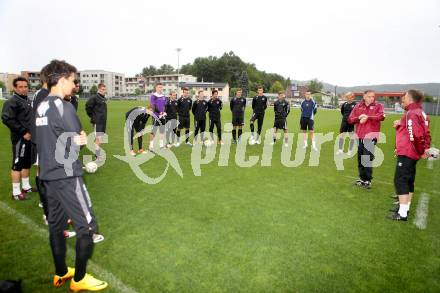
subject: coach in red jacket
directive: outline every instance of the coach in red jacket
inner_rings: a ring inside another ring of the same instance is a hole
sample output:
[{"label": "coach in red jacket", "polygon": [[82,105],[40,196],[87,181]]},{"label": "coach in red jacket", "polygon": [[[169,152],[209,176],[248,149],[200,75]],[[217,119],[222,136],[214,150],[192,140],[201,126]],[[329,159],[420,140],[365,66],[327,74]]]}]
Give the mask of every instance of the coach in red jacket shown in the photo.
[{"label": "coach in red jacket", "polygon": [[373,172],[372,167],[372,163],[374,159],[374,151],[379,135],[381,123],[385,118],[383,105],[380,104],[375,101],[375,93],[371,89],[364,92],[363,100],[355,106],[348,119],[348,123],[356,125],[356,133],[359,139],[358,152],[358,164],[359,178],[356,182],[356,185],[369,189],[371,186],[372,174]]},{"label": "coach in red jacket", "polygon": [[394,121],[394,127],[396,130],[396,147],[395,152],[397,156],[397,161],[394,181],[396,193],[399,198],[399,207],[391,211],[395,212],[389,218],[393,220],[406,221],[414,189],[417,160],[428,157],[428,150],[430,147],[431,139],[429,131],[429,118],[424,112],[421,104],[424,98],[423,94],[416,90],[409,90],[401,99],[402,105],[406,112],[400,120]]}]

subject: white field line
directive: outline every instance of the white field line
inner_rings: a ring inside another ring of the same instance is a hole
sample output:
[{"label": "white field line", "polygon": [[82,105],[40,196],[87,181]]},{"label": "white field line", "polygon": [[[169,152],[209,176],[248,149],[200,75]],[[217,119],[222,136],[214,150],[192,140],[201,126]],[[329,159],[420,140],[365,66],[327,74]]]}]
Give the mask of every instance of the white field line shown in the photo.
[{"label": "white field line", "polygon": [[[377,182],[382,184],[391,185],[395,185],[391,182],[383,181],[374,179],[373,182]],[[423,189],[417,189],[420,190],[422,192],[427,192],[436,194],[440,194],[440,191],[435,190],[427,191]],[[344,177],[352,179],[358,179],[358,177],[351,176],[345,175],[344,176]]]},{"label": "white field line", "polygon": [[417,228],[422,229],[426,229],[429,205],[429,195],[426,193],[422,193],[419,200],[416,212],[416,216],[413,223]]},{"label": "white field line", "polygon": [[[108,282],[110,287],[116,289],[118,292],[135,293],[138,292],[127,286],[112,273],[102,268],[91,260],[88,261],[88,266],[99,278]],[[48,231],[42,228],[29,218],[12,208],[8,205],[1,201],[0,202],[0,210],[9,215],[14,217],[18,219],[18,221],[24,225],[33,232],[34,232],[44,239],[48,239]],[[71,260],[73,263],[73,256]]]}]

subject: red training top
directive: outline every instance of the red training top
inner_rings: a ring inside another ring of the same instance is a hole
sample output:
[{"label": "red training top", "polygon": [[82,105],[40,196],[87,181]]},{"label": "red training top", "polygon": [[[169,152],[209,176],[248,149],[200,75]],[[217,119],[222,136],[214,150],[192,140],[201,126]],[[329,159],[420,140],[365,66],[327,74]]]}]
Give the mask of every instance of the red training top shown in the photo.
[{"label": "red training top", "polygon": [[418,161],[425,152],[425,150],[430,148],[431,138],[429,130],[429,117],[424,112],[420,103],[412,103],[405,108],[406,112],[402,117],[399,124],[396,128],[396,154],[399,155],[408,157]]},{"label": "red training top", "polygon": [[[348,123],[356,125],[356,132],[357,136],[361,139],[367,138],[368,139],[378,139],[379,135],[381,122],[385,119],[384,109],[383,105],[374,101],[370,105],[366,106],[364,99],[362,102],[358,103],[352,111],[348,119]],[[359,116],[363,114],[369,116],[366,122],[362,124],[360,122]]]}]

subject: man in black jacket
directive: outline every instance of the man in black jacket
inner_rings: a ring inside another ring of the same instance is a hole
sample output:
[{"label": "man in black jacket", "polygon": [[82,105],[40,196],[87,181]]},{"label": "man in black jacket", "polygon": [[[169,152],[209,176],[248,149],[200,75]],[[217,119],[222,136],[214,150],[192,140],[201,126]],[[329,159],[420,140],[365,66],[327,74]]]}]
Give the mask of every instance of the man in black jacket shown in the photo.
[{"label": "man in black jacket", "polygon": [[[74,87],[73,82],[77,68],[63,61],[54,60],[46,67],[50,93],[39,105],[36,112],[37,116],[35,121],[36,127],[38,153],[40,160],[40,178],[47,192],[48,208],[49,237],[55,268],[55,275],[53,279],[53,284],[56,288],[63,285],[71,278],[70,289],[75,292],[83,290],[94,291],[102,290],[109,285],[105,282],[97,279],[86,273],[87,263],[92,254],[93,248],[93,234],[97,229],[97,223],[92,208],[92,204],[82,177],[83,173],[81,163],[78,158],[81,145],[86,145],[87,137],[81,126],[80,121],[72,104],[63,98],[69,95]],[[77,235],[76,248],[75,268],[66,267],[66,241],[64,237],[64,229],[69,218],[71,219]]]},{"label": "man in black jacket", "polygon": [[178,147],[180,145],[180,141],[181,131],[183,128],[185,131],[185,143],[191,147],[191,143],[189,142],[190,122],[190,114],[192,106],[192,101],[190,97],[189,96],[189,89],[185,87],[185,88],[182,89],[182,95],[183,96],[178,99],[178,108],[177,106],[178,114],[178,121],[179,123],[177,133],[177,141],[178,139],[176,146]]},{"label": "man in black jacket", "polygon": [[200,143],[203,143],[204,139],[204,134],[206,126],[206,113],[208,108],[208,104],[206,100],[205,102],[204,92],[203,90],[199,90],[198,94],[198,98],[193,104],[192,108],[192,112],[194,116],[195,129],[194,134],[194,142],[192,143],[196,144],[197,142],[197,136],[200,131],[200,136],[201,140]]},{"label": "man in black jacket", "polygon": [[36,172],[36,176],[35,180],[37,188],[40,198],[40,207],[42,207],[44,212],[44,217],[47,222],[48,211],[47,208],[47,200],[45,192],[43,187],[39,179],[39,168],[38,155],[36,143],[36,130],[35,132],[36,127],[35,122],[36,114],[36,110],[41,102],[48,96],[49,92],[48,88],[47,81],[46,67],[43,67],[40,72],[40,81],[42,86],[41,89],[36,92],[33,98],[32,103],[32,113],[31,130],[32,152],[32,163],[37,167]]},{"label": "man in black jacket", "polygon": [[214,126],[215,126],[217,130],[218,144],[223,144],[221,133],[222,135],[221,128],[221,118],[222,102],[218,97],[218,91],[213,89],[211,98],[208,102],[209,122],[209,130],[212,142],[214,139],[214,134],[213,136]]},{"label": "man in black jacket", "polygon": [[166,139],[167,147],[170,148],[173,146],[177,146],[176,140],[177,120],[178,103],[177,98],[177,93],[174,91],[172,91],[168,100],[165,106],[166,120]]},{"label": "man in black jacket", "polygon": [[336,154],[339,155],[343,153],[344,139],[344,135],[348,132],[350,136],[349,149],[347,154],[351,156],[354,143],[354,125],[349,123],[348,122],[348,118],[353,110],[357,103],[354,100],[354,95],[351,91],[344,95],[346,100],[341,106],[341,111],[342,119],[340,128],[340,132],[343,136],[339,138],[339,148]]},{"label": "man in black jacket", "polygon": [[[138,133],[142,132],[144,129],[150,116],[150,112],[152,114],[147,108],[138,106],[131,109],[126,113],[126,129],[129,140],[130,155],[135,156],[136,154],[134,151],[133,142],[135,134],[135,130]],[[142,135],[137,137],[138,145],[138,153],[140,154],[144,153],[143,146],[143,139]]]},{"label": "man in black jacket", "polygon": [[106,85],[101,82],[98,86],[98,94],[88,99],[85,107],[87,115],[89,116],[94,128],[96,139],[96,153],[95,153],[97,160],[101,160],[101,148],[102,138],[105,133],[106,129],[107,113],[107,100],[105,96],[106,94]]},{"label": "man in black jacket", "polygon": [[[250,130],[251,128],[252,136],[250,142],[251,145],[256,144],[260,144],[260,137],[262,129],[264,118],[265,111],[267,107],[267,104],[268,100],[266,96],[264,96],[263,92],[263,88],[262,86],[258,86],[257,91],[257,96],[253,97],[252,101],[252,105],[253,113],[250,120]],[[257,121],[257,133],[255,136],[254,129],[254,123],[256,119]]]},{"label": "man in black jacket", "polygon": [[237,141],[237,130],[238,132],[238,139],[239,141],[242,133],[242,128],[244,124],[244,116],[246,104],[246,99],[242,97],[241,98],[242,92],[241,88],[236,89],[236,95],[230,102],[230,109],[232,113],[232,122],[233,128],[232,133],[233,139],[232,143],[236,143]]},{"label": "man in black jacket", "polygon": [[[23,77],[18,77],[13,80],[14,94],[9,100],[4,103],[2,111],[2,121],[10,130],[10,134],[12,145],[12,152],[13,156],[11,172],[12,184],[12,198],[16,200],[23,200],[27,199],[25,193],[31,192],[33,191],[29,181],[29,171],[32,163],[31,152],[32,145],[31,140],[31,127],[32,113],[31,102],[28,98],[28,81]],[[22,182],[22,188],[20,188],[20,178]]]},{"label": "man in black jacket", "polygon": [[288,139],[287,116],[289,115],[290,111],[290,107],[289,103],[285,100],[285,96],[284,91],[279,91],[278,94],[278,98],[274,103],[274,112],[275,116],[274,123],[274,130],[272,146],[276,141],[276,136],[277,130],[282,129],[284,132],[284,144],[286,148],[288,145]]}]

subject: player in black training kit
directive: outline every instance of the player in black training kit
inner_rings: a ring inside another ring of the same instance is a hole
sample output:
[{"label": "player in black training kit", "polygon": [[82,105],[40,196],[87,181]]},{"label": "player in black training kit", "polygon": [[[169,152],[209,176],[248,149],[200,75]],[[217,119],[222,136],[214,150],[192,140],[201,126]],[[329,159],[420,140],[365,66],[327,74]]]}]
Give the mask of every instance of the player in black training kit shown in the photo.
[{"label": "player in black training kit", "polygon": [[241,88],[238,88],[236,92],[236,96],[230,101],[230,107],[232,114],[232,122],[233,128],[232,133],[233,139],[232,143],[236,143],[237,141],[237,129],[238,131],[238,139],[239,141],[242,134],[242,128],[244,124],[244,118],[246,103],[246,99],[242,97],[241,98],[242,92]]},{"label": "player in black training kit", "polygon": [[[136,107],[129,110],[125,115],[126,119],[126,123],[125,125],[127,133],[129,140],[130,155],[134,156],[135,155],[133,143],[135,134],[135,130],[139,134],[145,127],[150,116],[149,111],[144,107]],[[142,135],[137,137],[138,145],[138,153],[140,154],[144,153],[143,146],[143,139]]]},{"label": "player in black training kit", "polygon": [[105,96],[106,94],[106,85],[101,83],[98,86],[98,93],[87,100],[85,107],[87,115],[89,116],[90,120],[93,125],[95,133],[96,141],[95,139],[96,148],[95,153],[97,160],[102,160],[100,146],[102,142],[102,138],[106,131],[107,111],[107,100]]},{"label": "player in black training kit", "polygon": [[274,124],[274,129],[273,140],[272,144],[276,143],[276,133],[278,129],[283,129],[284,133],[284,140],[285,146],[288,146],[288,138],[287,117],[290,112],[290,107],[289,103],[285,100],[285,95],[283,91],[279,91],[278,95],[278,99],[275,101],[274,106],[275,117]]},{"label": "player in black training kit", "polygon": [[[348,122],[348,118],[356,105],[356,101],[354,101],[354,95],[351,91],[345,94],[346,103],[345,101],[342,105],[341,108],[342,119],[340,129],[340,134],[346,135],[344,134],[349,133],[350,137],[349,148],[348,155],[351,155],[354,143],[354,125]],[[338,155],[343,153],[344,140],[345,136],[343,136],[339,138],[339,149],[336,154]]]},{"label": "player in black training kit", "polygon": [[218,97],[218,91],[213,89],[211,98],[208,102],[209,122],[209,130],[212,142],[213,140],[214,142],[214,136],[213,132],[214,130],[214,126],[216,127],[217,131],[218,144],[223,144],[221,133],[222,135],[221,124],[221,112],[223,103],[222,102]]},{"label": "player in black training kit", "polygon": [[196,144],[197,142],[197,136],[200,131],[200,143],[202,144],[204,140],[204,132],[206,128],[206,113],[208,108],[208,104],[206,100],[205,99],[203,90],[199,90],[198,94],[198,98],[193,104],[192,108],[192,112],[194,116],[195,129],[194,134],[194,139],[193,143]]},{"label": "player in black training kit", "polygon": [[[37,109],[35,121],[36,127],[38,153],[40,160],[40,179],[46,191],[48,207],[49,239],[55,265],[56,274],[53,280],[53,286],[60,287],[71,278],[70,289],[76,292],[82,290],[98,291],[107,287],[107,283],[99,280],[86,273],[87,260],[91,257],[93,249],[93,234],[97,228],[97,223],[93,213],[91,201],[82,177],[82,167],[78,158],[81,145],[85,145],[87,141],[86,135],[81,126],[80,121],[72,104],[64,99],[73,90],[76,68],[63,61],[53,60],[46,68],[48,86],[50,90],[49,96],[42,101]],[[69,217],[72,221],[77,235],[75,269],[67,267],[65,259],[66,255],[66,244],[63,232]]]},{"label": "player in black training kit", "polygon": [[182,95],[183,96],[178,99],[177,107],[178,115],[178,121],[179,123],[177,131],[177,142],[176,147],[180,146],[180,142],[181,130],[184,129],[185,131],[185,140],[186,144],[191,146],[191,143],[189,142],[190,122],[190,113],[192,106],[192,101],[190,97],[189,96],[189,89],[187,88],[183,88],[182,91]]},{"label": "player in black training kit", "polygon": [[177,126],[177,112],[178,108],[177,93],[174,91],[172,91],[168,100],[165,106],[166,120],[166,143],[168,148],[170,148],[174,145],[175,147],[177,144],[176,140]]},{"label": "player in black training kit", "polygon": [[[251,117],[250,123],[250,127],[252,134],[250,141],[250,145],[256,144],[260,144],[260,136],[261,134],[265,111],[267,107],[267,103],[268,101],[267,97],[263,95],[263,88],[264,87],[260,86],[257,89],[257,96],[253,97],[252,101],[252,105],[253,113]],[[256,119],[257,121],[257,135],[255,135],[254,130],[254,123]]]},{"label": "player in black training kit", "polygon": [[35,94],[32,101],[32,113],[31,130],[32,152],[32,162],[36,167],[36,176],[35,180],[39,194],[40,198],[40,205],[43,209],[45,222],[47,222],[48,211],[47,210],[47,200],[44,189],[40,183],[39,176],[39,168],[38,155],[36,143],[36,125],[35,127],[36,110],[41,102],[48,96],[49,92],[47,84],[47,76],[46,71],[44,66],[40,72],[40,81],[42,86]]},{"label": "player in black training kit", "polygon": [[[2,121],[10,130],[10,136],[12,144],[12,156],[13,154],[11,171],[12,187],[12,198],[16,200],[23,200],[27,199],[26,193],[34,191],[33,190],[29,182],[30,168],[32,164],[31,147],[32,149],[31,136],[31,125],[32,113],[31,102],[28,98],[28,81],[23,77],[18,77],[13,80],[14,94],[9,100],[4,103],[2,111]],[[22,182],[22,188],[20,188],[20,178]]]}]

